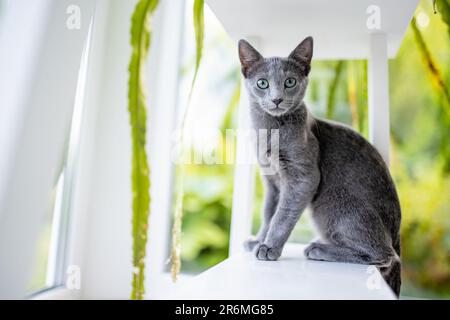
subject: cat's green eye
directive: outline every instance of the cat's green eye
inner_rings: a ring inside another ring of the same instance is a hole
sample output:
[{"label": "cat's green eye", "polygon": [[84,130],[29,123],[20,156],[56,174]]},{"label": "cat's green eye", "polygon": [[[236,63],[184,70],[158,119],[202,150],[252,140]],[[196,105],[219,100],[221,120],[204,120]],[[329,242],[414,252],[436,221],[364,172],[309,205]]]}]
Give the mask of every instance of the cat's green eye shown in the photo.
[{"label": "cat's green eye", "polygon": [[291,88],[295,86],[297,82],[296,79],[292,78],[289,78],[285,80],[285,87],[287,88]]},{"label": "cat's green eye", "polygon": [[261,89],[267,89],[269,86],[269,82],[265,79],[259,79],[257,82],[257,86]]}]

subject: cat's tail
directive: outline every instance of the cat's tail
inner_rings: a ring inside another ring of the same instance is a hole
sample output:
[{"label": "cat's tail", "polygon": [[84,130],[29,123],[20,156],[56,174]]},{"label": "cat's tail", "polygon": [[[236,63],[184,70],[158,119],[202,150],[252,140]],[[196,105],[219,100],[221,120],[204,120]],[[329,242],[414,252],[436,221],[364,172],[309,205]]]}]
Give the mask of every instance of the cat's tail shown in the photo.
[{"label": "cat's tail", "polygon": [[389,285],[397,297],[398,298],[400,294],[401,284],[401,260],[397,260],[392,262],[391,266],[387,267],[382,267],[381,266],[380,271],[388,285]]},{"label": "cat's tail", "polygon": [[393,255],[389,264],[384,266],[380,266],[380,271],[383,277],[387,283],[391,288],[398,298],[400,296],[401,284],[401,269],[400,246],[400,241],[398,238],[393,245],[393,251],[395,251],[394,255]]}]

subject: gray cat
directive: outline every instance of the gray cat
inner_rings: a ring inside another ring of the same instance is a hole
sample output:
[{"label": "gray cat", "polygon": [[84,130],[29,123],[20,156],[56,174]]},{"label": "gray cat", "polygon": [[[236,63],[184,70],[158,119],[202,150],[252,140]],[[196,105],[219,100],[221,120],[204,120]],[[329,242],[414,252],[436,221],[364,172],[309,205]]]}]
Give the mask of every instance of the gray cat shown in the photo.
[{"label": "gray cat", "polygon": [[386,281],[398,296],[400,291],[401,279],[400,244],[399,230],[401,219],[400,205],[394,184],[387,167],[377,150],[354,130],[340,124],[315,118],[309,113],[303,101],[307,87],[313,50],[313,39],[309,36],[286,58],[265,58],[245,40],[239,41],[239,55],[246,87],[249,95],[252,122],[254,129],[279,129],[278,158],[273,157],[270,149],[258,153],[258,161],[270,164],[275,173],[263,176],[266,193],[262,224],[257,236],[246,241],[245,246],[247,250],[254,250],[258,260],[274,260],[278,259],[287,240],[305,208],[310,205],[313,220],[322,239],[312,243],[306,248],[304,253],[308,259],[377,265]]}]

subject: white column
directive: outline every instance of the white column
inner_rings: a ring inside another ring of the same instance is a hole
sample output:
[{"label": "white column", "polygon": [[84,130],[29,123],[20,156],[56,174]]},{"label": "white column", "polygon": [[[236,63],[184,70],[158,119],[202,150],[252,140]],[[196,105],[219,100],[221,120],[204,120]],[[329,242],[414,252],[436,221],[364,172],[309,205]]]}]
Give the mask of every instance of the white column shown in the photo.
[{"label": "white column", "polygon": [[[248,152],[247,148],[250,144],[246,141],[247,135],[239,134],[237,138],[235,170],[233,196],[232,218],[231,221],[229,254],[230,256],[243,249],[243,242],[251,235],[254,191],[255,171],[254,165],[250,163],[242,163],[249,159],[245,159]],[[242,78],[241,93],[238,120],[238,130],[246,130],[251,128],[250,122],[249,103],[247,93]]]},{"label": "white column", "polygon": [[[239,135],[237,139],[235,173],[234,181],[233,200],[232,215],[230,233],[230,239],[229,254],[230,256],[242,250],[243,250],[243,242],[251,235],[252,223],[252,218],[254,195],[255,171],[255,165],[247,162],[242,164],[242,162],[249,152],[250,144],[245,135]],[[244,83],[243,77],[241,83],[241,90],[239,111],[238,118],[238,129],[251,129],[251,125],[249,105],[249,101]],[[260,38],[254,37],[248,37],[249,42],[262,54],[261,46],[261,42]]]},{"label": "white column", "polygon": [[389,77],[388,66],[387,43],[386,33],[374,33],[370,34],[369,47],[368,72],[368,87],[369,129],[369,138],[371,142],[378,150],[387,164],[389,165],[390,131],[389,114]]}]

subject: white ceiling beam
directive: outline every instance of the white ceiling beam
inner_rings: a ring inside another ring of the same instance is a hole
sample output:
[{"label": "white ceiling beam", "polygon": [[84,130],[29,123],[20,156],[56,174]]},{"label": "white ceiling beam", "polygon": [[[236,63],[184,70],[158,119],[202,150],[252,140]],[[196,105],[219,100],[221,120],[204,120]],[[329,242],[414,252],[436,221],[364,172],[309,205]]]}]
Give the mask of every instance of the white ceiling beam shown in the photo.
[{"label": "white ceiling beam", "polygon": [[389,165],[390,133],[389,98],[389,76],[388,65],[387,42],[387,36],[383,33],[374,33],[369,36],[370,52],[368,62],[368,105],[369,113],[368,117],[369,125],[369,140],[378,150],[387,164]]}]

